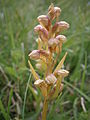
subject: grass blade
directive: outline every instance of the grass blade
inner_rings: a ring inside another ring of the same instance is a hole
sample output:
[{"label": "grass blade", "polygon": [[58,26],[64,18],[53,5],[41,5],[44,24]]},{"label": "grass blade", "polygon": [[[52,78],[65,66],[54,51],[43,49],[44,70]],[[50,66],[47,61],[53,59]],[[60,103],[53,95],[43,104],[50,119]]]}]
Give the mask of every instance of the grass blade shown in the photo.
[{"label": "grass blade", "polygon": [[8,119],[9,117],[10,111],[10,107],[13,94],[13,89],[11,89],[10,92],[8,104],[8,109],[7,111],[8,115]]},{"label": "grass blade", "polygon": [[83,90],[85,81],[85,73],[87,66],[87,53],[85,53],[85,66],[82,77],[81,86],[81,90]]},{"label": "grass blade", "polygon": [[73,107],[73,111],[75,120],[79,120],[77,118],[78,114],[77,113],[77,107],[76,106],[78,101],[78,97],[77,97],[74,102]]},{"label": "grass blade", "polygon": [[24,120],[25,107],[26,100],[28,88],[29,88],[29,83],[31,79],[31,74],[30,74],[27,84],[24,97],[23,109],[22,114],[22,120]]},{"label": "grass blade", "polygon": [[64,80],[63,82],[67,85],[71,87],[72,88],[82,96],[89,102],[90,102],[90,99],[87,95],[77,88],[70,83]]},{"label": "grass blade", "polygon": [[0,98],[0,108],[4,118],[6,119],[4,120],[8,120],[8,117],[6,116],[8,116],[6,112],[2,102]]}]

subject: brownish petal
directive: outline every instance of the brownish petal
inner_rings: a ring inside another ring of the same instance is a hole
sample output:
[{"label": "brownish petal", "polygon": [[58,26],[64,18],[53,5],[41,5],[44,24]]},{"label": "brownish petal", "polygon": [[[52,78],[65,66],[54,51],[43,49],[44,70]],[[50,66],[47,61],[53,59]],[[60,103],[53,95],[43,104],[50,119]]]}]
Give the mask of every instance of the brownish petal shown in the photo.
[{"label": "brownish petal", "polygon": [[59,76],[64,77],[68,76],[69,72],[69,71],[62,69],[59,70],[54,73],[55,76]]},{"label": "brownish petal", "polygon": [[42,41],[47,41],[48,39],[48,32],[45,28],[40,25],[37,25],[34,29],[34,31],[38,33]]},{"label": "brownish petal", "polygon": [[40,58],[40,55],[39,50],[33,50],[29,55],[30,59],[32,59],[36,60]]},{"label": "brownish petal", "polygon": [[53,34],[54,33],[58,33],[62,31],[63,30],[65,30],[69,28],[69,24],[68,23],[64,21],[59,21],[61,22],[56,22],[52,29]]},{"label": "brownish petal", "polygon": [[55,37],[57,38],[55,39],[57,39],[61,42],[64,43],[66,41],[66,37],[63,35],[59,35]]},{"label": "brownish petal", "polygon": [[52,74],[48,75],[45,79],[46,83],[50,85],[55,84],[57,80],[57,78]]},{"label": "brownish petal", "polygon": [[43,26],[48,30],[49,30],[51,23],[49,17],[45,15],[41,15],[37,18],[39,22],[42,26]]}]

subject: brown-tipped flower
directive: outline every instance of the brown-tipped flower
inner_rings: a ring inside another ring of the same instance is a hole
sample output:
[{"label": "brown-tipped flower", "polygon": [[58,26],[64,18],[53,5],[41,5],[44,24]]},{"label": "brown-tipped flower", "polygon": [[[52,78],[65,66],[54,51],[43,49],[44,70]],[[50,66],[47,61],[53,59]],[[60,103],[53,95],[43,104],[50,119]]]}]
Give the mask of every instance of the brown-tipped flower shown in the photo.
[{"label": "brown-tipped flower", "polygon": [[53,74],[48,75],[45,79],[45,80],[48,85],[52,85],[56,83],[57,79]]},{"label": "brown-tipped flower", "polygon": [[33,50],[29,55],[30,59],[36,60],[44,57],[48,58],[49,56],[49,52],[48,52],[45,50]]},{"label": "brown-tipped flower", "polygon": [[39,50],[33,50],[29,55],[30,59],[32,59],[36,60],[40,58],[40,55]]},{"label": "brown-tipped flower", "polygon": [[66,41],[66,37],[63,35],[59,35],[55,37],[57,38],[55,39],[57,39],[61,42],[59,43],[64,43]]},{"label": "brown-tipped flower", "polygon": [[34,29],[34,31],[38,33],[42,41],[47,41],[48,39],[48,32],[45,28],[40,25],[37,25]]},{"label": "brown-tipped flower", "polygon": [[66,41],[66,37],[63,35],[58,35],[57,37],[56,35],[56,40],[57,38],[60,42],[59,46],[56,47],[56,53],[60,53],[59,52],[61,53],[62,49],[62,44]]},{"label": "brown-tipped flower", "polygon": [[35,81],[34,84],[37,88],[38,87],[47,86],[44,80],[39,79]]},{"label": "brown-tipped flower", "polygon": [[50,20],[53,20],[60,15],[61,11],[62,10],[58,7],[54,7],[54,5],[52,3],[49,7],[48,11],[48,15],[50,18]]},{"label": "brown-tipped flower", "polygon": [[60,42],[59,40],[55,38],[52,38],[48,41],[48,45],[50,49],[54,50],[56,47]]},{"label": "brown-tipped flower", "polygon": [[69,28],[69,24],[68,23],[64,21],[59,21],[61,22],[56,22],[52,29],[53,34],[54,33],[58,33],[62,31],[63,30],[65,30]]},{"label": "brown-tipped flower", "polygon": [[48,30],[49,30],[51,23],[49,17],[45,15],[41,15],[37,18],[39,22],[39,23]]},{"label": "brown-tipped flower", "polygon": [[56,76],[59,76],[64,77],[68,76],[69,72],[69,71],[62,69],[57,71],[53,74]]},{"label": "brown-tipped flower", "polygon": [[45,98],[47,95],[47,85],[44,80],[38,79],[40,80],[36,80],[34,83],[35,86],[40,88],[43,95]]}]

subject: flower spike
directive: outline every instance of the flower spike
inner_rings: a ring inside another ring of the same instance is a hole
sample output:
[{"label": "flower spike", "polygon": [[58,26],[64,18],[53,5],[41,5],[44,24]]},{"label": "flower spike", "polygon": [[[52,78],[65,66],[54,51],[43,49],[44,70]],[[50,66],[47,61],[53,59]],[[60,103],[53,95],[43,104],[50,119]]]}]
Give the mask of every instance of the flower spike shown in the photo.
[{"label": "flower spike", "polygon": [[[60,21],[59,23],[59,17],[61,13],[61,9],[60,8],[55,6],[55,8],[53,4],[51,4],[48,9],[48,11],[47,15],[40,15],[37,19],[39,23],[40,24],[35,27],[34,26],[34,30],[38,35],[38,37],[36,41],[38,45],[38,48],[30,53],[29,54],[29,58],[36,61],[35,67],[38,69],[37,73],[29,60],[29,64],[30,68],[35,80],[34,85],[39,88],[44,98],[43,110],[42,115],[42,120],[46,120],[46,116],[48,108],[48,102],[57,98],[60,93],[62,92],[64,84],[63,86],[62,82],[63,78],[69,75],[69,71],[62,69],[62,67],[66,58],[67,54],[67,51],[61,60],[60,61],[58,65],[56,66],[57,61],[62,52],[63,43],[66,42],[66,38],[65,36],[60,34],[63,30],[67,30],[69,28],[69,24],[67,22],[63,21]],[[53,26],[52,21],[55,20],[55,24]]]}]

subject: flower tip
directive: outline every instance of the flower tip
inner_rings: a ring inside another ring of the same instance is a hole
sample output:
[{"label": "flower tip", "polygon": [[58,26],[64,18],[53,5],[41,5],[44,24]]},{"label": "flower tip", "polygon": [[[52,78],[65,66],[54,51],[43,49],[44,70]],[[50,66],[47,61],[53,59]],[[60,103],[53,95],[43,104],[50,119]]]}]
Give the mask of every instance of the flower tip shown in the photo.
[{"label": "flower tip", "polygon": [[33,50],[28,56],[31,58],[29,59],[34,59],[35,60],[39,58],[39,50]]},{"label": "flower tip", "polygon": [[55,39],[57,39],[61,42],[64,43],[66,41],[66,37],[63,35],[59,35],[55,37],[57,38]]},{"label": "flower tip", "polygon": [[39,32],[42,27],[41,25],[38,25],[34,27],[34,31],[37,32]]},{"label": "flower tip", "polygon": [[37,79],[34,83],[35,86],[40,86],[40,84],[41,84],[45,81],[40,79],[38,81]]}]

